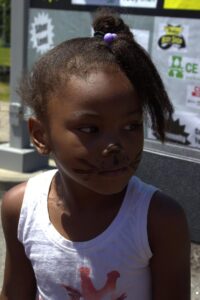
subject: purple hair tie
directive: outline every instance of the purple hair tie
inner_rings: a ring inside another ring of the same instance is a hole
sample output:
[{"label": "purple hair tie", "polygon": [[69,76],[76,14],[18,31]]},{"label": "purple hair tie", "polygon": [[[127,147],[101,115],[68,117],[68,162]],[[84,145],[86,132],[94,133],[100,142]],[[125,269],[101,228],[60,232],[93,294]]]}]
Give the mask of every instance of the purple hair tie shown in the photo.
[{"label": "purple hair tie", "polygon": [[106,33],[103,38],[104,41],[108,44],[112,43],[117,37],[117,34],[115,33]]}]

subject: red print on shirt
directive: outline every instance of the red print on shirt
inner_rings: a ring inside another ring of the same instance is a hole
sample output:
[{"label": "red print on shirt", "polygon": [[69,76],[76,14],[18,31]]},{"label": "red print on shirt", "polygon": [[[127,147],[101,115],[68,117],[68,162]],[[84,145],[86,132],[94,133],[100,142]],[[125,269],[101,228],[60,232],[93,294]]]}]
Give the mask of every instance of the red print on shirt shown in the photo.
[{"label": "red print on shirt", "polygon": [[73,288],[69,286],[63,285],[63,287],[67,290],[69,297],[70,295],[70,300],[80,300],[81,298],[85,300],[102,300],[106,295],[110,295],[110,300],[123,300],[127,297],[125,293],[122,294],[118,297],[114,296],[113,293],[116,289],[116,286],[117,280],[120,276],[119,272],[117,271],[112,271],[108,273],[107,274],[107,280],[103,287],[97,290],[94,286],[92,281],[90,277],[90,269],[86,267],[81,267],[79,270],[80,274],[81,282],[82,293],[76,289]]}]

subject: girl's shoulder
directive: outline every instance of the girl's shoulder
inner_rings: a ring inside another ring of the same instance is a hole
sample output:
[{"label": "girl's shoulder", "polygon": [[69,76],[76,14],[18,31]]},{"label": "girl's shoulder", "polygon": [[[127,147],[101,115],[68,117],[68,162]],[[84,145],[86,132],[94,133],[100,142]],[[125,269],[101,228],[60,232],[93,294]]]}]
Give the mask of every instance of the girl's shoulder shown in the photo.
[{"label": "girl's shoulder", "polygon": [[[160,245],[169,245],[173,243],[177,244],[177,241],[188,241],[189,237],[189,231],[187,219],[183,208],[179,203],[169,196],[160,191],[156,191],[154,194],[150,203],[148,217],[148,233],[149,243],[153,254],[163,247]],[[164,248],[167,250],[168,247]]]},{"label": "girl's shoulder", "polygon": [[20,213],[22,205],[27,184],[27,181],[12,188],[4,194],[2,201],[1,213],[2,219],[2,225],[5,239],[6,243],[6,251],[5,276],[3,281],[3,285],[1,295],[3,298],[7,299],[7,296],[13,299],[17,298],[16,297],[16,293],[20,294],[20,299],[35,299],[36,295],[36,287],[35,278],[32,267],[25,253],[24,248],[22,244],[18,239],[17,235]]},{"label": "girl's shoulder", "polygon": [[154,215],[154,217],[160,217],[162,214],[162,217],[166,216],[167,217],[171,217],[178,214],[178,215],[183,214],[184,214],[184,210],[180,204],[174,199],[166,194],[159,190],[158,190],[153,194],[152,199],[150,205],[150,218],[153,213]]},{"label": "girl's shoulder", "polygon": [[17,228],[18,223],[22,204],[27,184],[27,182],[23,182],[15,186],[9,190],[5,193],[2,199],[1,213],[2,219],[2,224],[4,228],[8,226],[13,225],[12,227]]},{"label": "girl's shoulder", "polygon": [[1,212],[1,216],[2,226],[6,243],[6,256],[8,261],[13,249],[16,249],[16,253],[20,247],[19,242],[17,236],[19,219],[20,217],[20,213],[22,205],[27,182],[23,183],[19,184],[7,191],[4,195],[2,199]]},{"label": "girl's shoulder", "polygon": [[[3,221],[8,219],[8,220],[12,219],[18,225],[19,218],[23,201],[26,197],[28,192],[28,197],[36,196],[36,193],[40,193],[45,187],[47,191],[53,177],[57,171],[57,169],[53,169],[45,172],[40,173],[32,177],[27,181],[17,185],[12,188],[5,193],[2,200],[2,206],[1,210]],[[26,191],[26,196],[25,194]]]},{"label": "girl's shoulder", "polygon": [[169,299],[173,300],[177,299],[188,300],[190,299],[190,236],[186,217],[183,208],[173,199],[159,191],[157,191],[154,195],[150,204],[148,219],[148,235],[150,247],[153,254],[150,261],[150,265],[152,280],[153,299]]}]

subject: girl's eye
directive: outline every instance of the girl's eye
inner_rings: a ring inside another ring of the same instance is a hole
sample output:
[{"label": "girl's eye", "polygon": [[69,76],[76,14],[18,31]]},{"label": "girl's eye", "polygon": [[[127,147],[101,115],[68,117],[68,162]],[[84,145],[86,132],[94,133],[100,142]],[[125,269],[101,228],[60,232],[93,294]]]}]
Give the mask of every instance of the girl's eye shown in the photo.
[{"label": "girl's eye", "polygon": [[142,127],[142,123],[137,123],[139,124],[130,124],[125,126],[124,129],[127,131],[133,131],[138,129]]},{"label": "girl's eye", "polygon": [[98,130],[98,128],[94,126],[90,126],[92,127],[84,127],[78,128],[78,130],[84,133],[89,133],[87,134],[92,133],[96,133]]}]

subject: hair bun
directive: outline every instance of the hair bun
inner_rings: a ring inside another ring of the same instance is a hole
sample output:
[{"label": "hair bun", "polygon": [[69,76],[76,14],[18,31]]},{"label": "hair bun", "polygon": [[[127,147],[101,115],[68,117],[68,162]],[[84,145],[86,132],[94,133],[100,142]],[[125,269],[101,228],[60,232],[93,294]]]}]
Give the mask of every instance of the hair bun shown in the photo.
[{"label": "hair bun", "polygon": [[111,33],[115,33],[120,34],[118,33],[126,34],[132,37],[133,37],[132,33],[131,33],[129,28],[124,22],[118,15],[115,11],[114,13],[111,9],[104,8],[102,8],[98,10],[95,16],[93,23],[93,27],[95,32],[99,32],[106,33],[110,32]]}]

